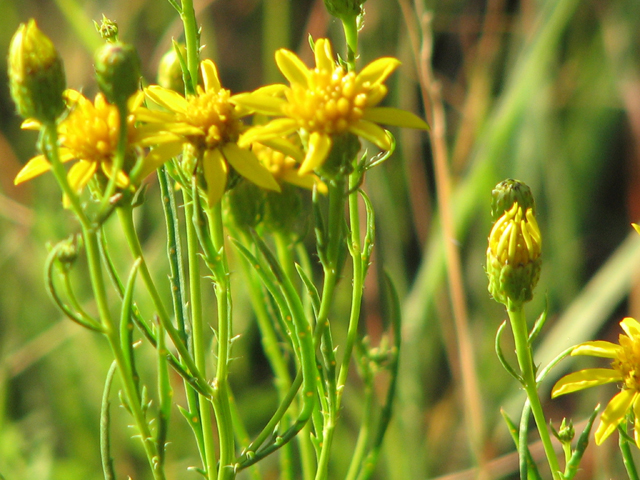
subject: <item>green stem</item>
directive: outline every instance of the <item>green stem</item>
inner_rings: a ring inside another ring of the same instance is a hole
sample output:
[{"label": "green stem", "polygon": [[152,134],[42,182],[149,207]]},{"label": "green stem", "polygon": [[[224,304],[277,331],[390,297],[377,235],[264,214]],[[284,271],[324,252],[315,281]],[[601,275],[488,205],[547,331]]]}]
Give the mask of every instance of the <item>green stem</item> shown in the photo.
[{"label": "green stem", "polygon": [[122,170],[124,164],[127,142],[127,136],[128,132],[127,123],[127,105],[126,101],[121,104],[116,105],[118,110],[119,124],[118,141],[115,158],[115,162],[111,166],[111,174],[104,192],[104,195],[100,203],[98,218],[103,218],[111,207],[110,200],[116,189],[118,175]]},{"label": "green stem", "polygon": [[181,18],[184,26],[186,50],[187,50],[187,66],[189,71],[190,81],[188,85],[186,85],[187,93],[195,93],[198,80],[199,56],[199,42],[197,25],[195,15],[195,11],[193,5],[193,0],[182,0]]},{"label": "green stem", "polygon": [[507,308],[513,332],[518,362],[521,370],[524,388],[530,403],[530,407],[534,417],[551,471],[554,480],[560,480],[562,477],[560,466],[553,446],[540,400],[538,394],[533,362],[530,345],[528,341],[528,330],[523,308],[521,305],[517,306],[510,304]]},{"label": "green stem", "polygon": [[224,235],[221,203],[219,202],[210,207],[205,207],[209,223],[210,234],[213,245],[216,262],[214,263],[215,289],[217,301],[217,316],[218,320],[217,339],[217,363],[213,402],[220,441],[220,467],[218,471],[218,480],[235,479],[235,472],[233,466],[235,458],[235,448],[233,424],[230,402],[230,390],[228,380],[228,366],[230,358],[229,350],[232,333],[232,320],[230,300],[230,290],[226,249],[224,243]]},{"label": "green stem", "polygon": [[[200,269],[198,251],[198,241],[193,221],[193,202],[186,202],[184,206],[186,218],[187,245],[189,272],[190,300],[192,320],[192,335],[194,360],[198,370],[206,379],[206,347],[204,335],[204,323],[202,313],[202,305],[200,287]],[[202,428],[202,432],[204,457],[203,462],[208,480],[214,480],[216,460],[213,434],[210,402],[206,397],[199,395],[198,405]]]},{"label": "green stem", "polygon": [[[626,437],[626,432],[619,432],[619,447],[621,451],[624,465],[630,480],[639,480],[638,472],[637,471],[631,450],[629,446],[629,442]],[[619,426],[618,428],[621,430],[625,427]]]}]

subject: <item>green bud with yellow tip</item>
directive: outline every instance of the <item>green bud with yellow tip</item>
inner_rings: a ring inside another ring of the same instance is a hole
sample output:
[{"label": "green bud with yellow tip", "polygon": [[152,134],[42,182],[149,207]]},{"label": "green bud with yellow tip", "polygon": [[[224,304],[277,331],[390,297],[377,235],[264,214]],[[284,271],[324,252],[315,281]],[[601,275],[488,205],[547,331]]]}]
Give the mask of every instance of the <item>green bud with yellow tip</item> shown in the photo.
[{"label": "green bud with yellow tip", "polygon": [[95,55],[95,64],[96,78],[100,89],[110,103],[122,107],[130,97],[139,90],[140,78],[140,60],[136,49],[131,45],[118,42],[108,42],[98,49]]},{"label": "green bud with yellow tip", "polygon": [[489,291],[495,300],[510,308],[518,308],[532,299],[534,289],[539,279],[541,266],[541,235],[535,216],[535,205],[529,187],[516,180],[504,180],[493,191],[493,215],[497,218],[490,233],[486,269],[489,281]]},{"label": "green bud with yellow tip", "polygon": [[9,51],[8,70],[11,95],[17,107],[18,113],[25,118],[33,118],[43,123],[54,122],[65,109],[63,94],[66,87],[66,81],[63,63],[51,40],[38,29],[35,20],[31,19],[27,24],[21,24],[11,40]]},{"label": "green bud with yellow tip", "polygon": [[183,72],[179,56],[176,48],[178,49],[183,59],[186,59],[186,49],[184,45],[179,44],[175,44],[173,48],[166,52],[163,56],[159,64],[157,78],[158,84],[164,88],[175,91],[180,93],[184,93],[185,89],[183,78]]}]

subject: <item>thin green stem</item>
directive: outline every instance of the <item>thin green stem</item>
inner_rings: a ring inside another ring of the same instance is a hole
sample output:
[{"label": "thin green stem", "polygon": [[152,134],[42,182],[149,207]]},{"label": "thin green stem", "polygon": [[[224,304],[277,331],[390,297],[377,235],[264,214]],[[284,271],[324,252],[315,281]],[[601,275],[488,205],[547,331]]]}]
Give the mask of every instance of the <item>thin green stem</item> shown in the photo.
[{"label": "thin green stem", "polygon": [[190,83],[186,85],[187,93],[195,93],[198,80],[199,56],[199,39],[194,7],[193,0],[182,0],[181,18],[184,26],[185,38],[185,42],[187,53],[187,66],[189,71]]},{"label": "thin green stem", "polygon": [[[626,432],[620,432],[619,437],[619,447],[621,451],[624,465],[630,480],[639,480],[639,478],[634,459],[629,446],[629,442],[626,436]],[[621,430],[625,427],[619,426],[618,428]]]},{"label": "thin green stem", "polygon": [[[186,202],[185,206],[188,260],[189,270],[189,287],[191,309],[193,353],[196,366],[206,379],[206,356],[207,350],[204,335],[204,322],[202,314],[202,305],[200,287],[200,268],[198,252],[198,240],[195,230],[193,214],[193,202]],[[209,400],[200,394],[198,403],[202,429],[203,447],[204,455],[203,462],[208,480],[216,479],[215,471],[216,460],[212,427],[211,408]]]},{"label": "thin green stem", "polygon": [[521,370],[524,388],[530,403],[530,407],[534,417],[551,471],[554,480],[560,480],[562,475],[558,459],[553,446],[540,400],[538,394],[531,349],[528,339],[529,335],[526,320],[522,306],[518,306],[508,305],[508,312],[513,332],[518,362]]}]

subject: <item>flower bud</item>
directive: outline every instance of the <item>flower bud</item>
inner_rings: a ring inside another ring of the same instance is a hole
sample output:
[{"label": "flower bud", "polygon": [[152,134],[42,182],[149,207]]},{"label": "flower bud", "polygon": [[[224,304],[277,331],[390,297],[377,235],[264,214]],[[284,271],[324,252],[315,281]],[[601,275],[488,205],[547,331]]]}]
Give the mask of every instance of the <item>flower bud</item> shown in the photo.
[{"label": "flower bud", "polygon": [[[164,88],[175,91],[183,94],[185,89],[183,78],[183,73],[179,58],[175,48],[173,48],[165,53],[162,58],[159,65],[157,78],[158,84]],[[183,58],[186,58],[186,50],[184,45],[178,45],[179,51]]]},{"label": "flower bud", "polygon": [[99,87],[109,102],[118,106],[124,106],[129,97],[130,97],[139,90],[139,84],[141,75],[140,70],[140,61],[136,49],[131,45],[117,42],[115,43],[107,43],[97,50],[95,57],[95,65],[96,77]]},{"label": "flower bud", "polygon": [[66,87],[66,81],[63,64],[52,42],[37,27],[35,20],[31,19],[27,24],[21,24],[11,40],[9,51],[9,64],[8,69],[11,94],[20,115],[26,118],[32,118],[42,122],[53,122],[65,109],[63,94]]},{"label": "flower bud", "polygon": [[362,14],[363,5],[367,0],[324,0],[325,7],[330,14],[338,18],[354,17]]},{"label": "flower bud", "polygon": [[534,289],[539,279],[541,264],[541,235],[534,214],[533,198],[529,189],[525,184],[514,180],[509,180],[499,183],[494,190],[494,212],[504,211],[493,225],[489,238],[486,269],[489,280],[489,291],[495,300],[507,306],[517,308],[532,298]]},{"label": "flower bud", "polygon": [[252,182],[240,180],[234,187],[227,191],[226,198],[226,208],[225,210],[226,218],[234,223],[241,228],[254,228],[262,221],[264,210],[264,191]]},{"label": "flower bud", "polygon": [[292,234],[296,237],[301,238],[308,228],[307,221],[307,216],[303,214],[303,202],[300,189],[284,182],[281,186],[281,192],[266,192],[265,213],[265,217],[263,223],[267,231]]}]

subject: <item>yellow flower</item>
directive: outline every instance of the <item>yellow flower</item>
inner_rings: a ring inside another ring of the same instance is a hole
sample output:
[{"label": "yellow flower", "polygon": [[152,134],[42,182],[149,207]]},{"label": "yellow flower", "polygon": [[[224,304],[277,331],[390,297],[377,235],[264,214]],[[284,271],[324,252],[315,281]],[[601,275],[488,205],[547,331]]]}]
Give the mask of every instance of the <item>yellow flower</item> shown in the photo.
[{"label": "yellow flower", "polygon": [[139,119],[148,123],[145,127],[146,132],[156,131],[155,141],[163,146],[169,158],[176,155],[172,151],[186,143],[193,147],[195,156],[201,162],[203,172],[207,185],[207,193],[210,204],[215,204],[223,195],[227,182],[229,165],[241,175],[262,188],[279,191],[279,185],[251,151],[238,147],[237,140],[245,127],[241,119],[250,112],[236,106],[229,90],[221,88],[215,64],[210,60],[203,60],[200,65],[205,88],[198,86],[196,94],[186,98],[175,92],[153,84],[145,90],[147,97],[165,109],[165,112],[154,110],[140,109]]},{"label": "yellow flower", "polygon": [[552,398],[594,386],[615,382],[621,384],[621,391],[612,398],[601,416],[600,423],[595,435],[596,444],[600,445],[617,427],[624,419],[626,413],[632,410],[635,417],[635,426],[634,437],[636,444],[640,449],[640,324],[634,318],[626,317],[619,323],[626,334],[619,334],[619,344],[615,344],[605,341],[589,341],[575,347],[572,352],[572,356],[585,355],[612,359],[611,368],[595,368],[578,371],[565,376],[556,383],[552,390]]},{"label": "yellow flower", "polygon": [[[69,184],[75,191],[80,192],[94,175],[100,171],[109,178],[112,176],[113,164],[117,149],[119,133],[119,114],[116,106],[108,103],[103,95],[98,93],[93,103],[76,90],[66,90],[64,95],[70,110],[67,116],[58,126],[59,144],[60,142],[59,155],[62,163],[78,160],[69,170],[67,177]],[[127,119],[129,161],[134,147],[145,145],[144,134],[135,127],[135,111],[141,103],[144,97],[141,91],[129,99],[128,106],[130,114]],[[16,185],[31,179],[49,170],[52,167],[44,155],[36,155],[23,167],[14,180]],[[127,188],[131,181],[125,172],[132,167],[132,161],[127,164],[126,158],[124,171],[117,172],[116,183],[119,188]],[[23,123],[24,129],[40,129],[40,123],[32,119]]]},{"label": "yellow flower", "polygon": [[315,68],[310,69],[292,52],[284,49],[278,50],[275,57],[277,65],[289,82],[290,86],[276,85],[257,90],[251,93],[237,96],[235,103],[266,115],[280,117],[263,126],[257,126],[244,133],[239,143],[243,145],[286,136],[298,130],[304,131],[308,136],[308,149],[299,171],[299,175],[305,175],[322,165],[330,152],[334,137],[348,132],[368,140],[383,150],[389,150],[391,146],[390,136],[378,123],[411,128],[428,129],[428,124],[410,112],[390,107],[377,107],[388,91],[383,82],[401,64],[396,58],[380,58],[369,64],[359,73],[349,72],[335,63],[330,42],[326,39],[318,39],[315,45]]},{"label": "yellow flower", "polygon": [[311,189],[315,186],[320,193],[327,193],[327,187],[316,174],[311,173],[303,175],[298,175],[299,162],[302,154],[294,145],[287,141],[280,139],[274,139],[269,146],[258,143],[252,144],[252,150],[261,162],[279,183],[285,182],[302,188]]}]

